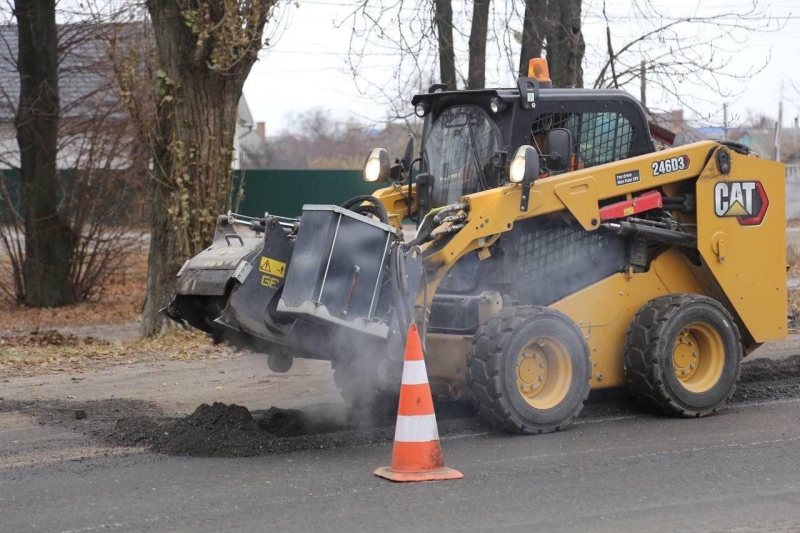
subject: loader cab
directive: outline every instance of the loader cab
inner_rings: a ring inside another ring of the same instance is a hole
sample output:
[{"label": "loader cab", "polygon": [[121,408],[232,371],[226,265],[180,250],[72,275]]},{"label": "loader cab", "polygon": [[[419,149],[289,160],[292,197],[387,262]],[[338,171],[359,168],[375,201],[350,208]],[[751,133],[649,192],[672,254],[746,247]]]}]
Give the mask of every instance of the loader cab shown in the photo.
[{"label": "loader cab", "polygon": [[[412,101],[417,115],[424,118],[420,173],[417,184],[422,214],[429,209],[456,202],[463,196],[507,184],[510,161],[517,149],[524,145],[534,146],[541,155],[541,177],[608,163],[654,151],[644,111],[639,102],[622,90],[555,89],[541,86],[536,78],[520,78],[517,88],[452,91],[442,90],[442,85],[434,85],[427,94],[417,95]],[[571,164],[564,170],[548,169],[546,140],[548,132],[562,128],[568,130],[572,136]]]}]

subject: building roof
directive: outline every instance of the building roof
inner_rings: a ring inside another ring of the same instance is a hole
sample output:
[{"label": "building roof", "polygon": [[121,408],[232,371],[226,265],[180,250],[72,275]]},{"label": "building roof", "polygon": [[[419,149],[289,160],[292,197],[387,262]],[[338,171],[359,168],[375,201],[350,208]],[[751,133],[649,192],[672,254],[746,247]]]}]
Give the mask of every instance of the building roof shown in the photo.
[{"label": "building roof", "polygon": [[[100,120],[116,119],[125,120],[129,118],[128,111],[122,103],[109,52],[107,37],[114,37],[119,43],[140,43],[142,32],[148,32],[147,28],[138,23],[115,25],[83,23],[58,26],[59,38],[59,94],[61,119]],[[18,165],[17,145],[14,136],[14,122],[19,100],[20,82],[16,62],[18,55],[18,33],[16,25],[0,25],[0,153],[7,164]],[[236,126],[238,135],[252,127],[253,119],[243,95],[239,102],[239,114]],[[66,145],[60,152],[60,156],[71,162]],[[62,161],[61,166],[69,167],[71,163]]]},{"label": "building roof", "polygon": [[[737,136],[731,136],[730,139],[745,145],[751,149],[762,158],[773,159],[775,156],[775,141],[776,133],[774,128],[765,129],[763,128],[743,128],[737,132]],[[779,139],[780,143],[781,161],[785,163],[789,163],[800,162],[800,130],[793,128],[781,128]]]},{"label": "building roof", "polygon": [[710,137],[700,129],[687,124],[684,119],[682,110],[667,112],[647,111],[648,118],[651,122],[674,133],[684,133],[684,143],[689,143],[706,140]]},{"label": "building roof", "polygon": [[[106,42],[97,38],[100,26],[87,23],[79,24],[59,25],[59,95],[62,118],[90,117],[96,113],[110,113],[123,114],[128,112],[119,105],[119,93],[114,82]],[[0,122],[10,122],[14,120],[19,100],[20,83],[16,63],[18,55],[18,38],[17,25],[2,25],[0,29]]]}]

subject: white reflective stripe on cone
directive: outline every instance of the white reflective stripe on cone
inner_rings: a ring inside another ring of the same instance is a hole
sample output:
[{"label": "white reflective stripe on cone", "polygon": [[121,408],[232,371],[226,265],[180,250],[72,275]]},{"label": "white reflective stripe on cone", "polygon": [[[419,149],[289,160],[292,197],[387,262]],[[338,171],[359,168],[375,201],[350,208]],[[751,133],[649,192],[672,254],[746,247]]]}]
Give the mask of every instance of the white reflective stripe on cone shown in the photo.
[{"label": "white reflective stripe on cone", "polygon": [[402,376],[402,384],[407,385],[415,385],[428,383],[426,368],[424,360],[414,360],[412,361],[405,361]]},{"label": "white reflective stripe on cone", "polygon": [[426,442],[438,440],[439,438],[435,414],[423,415],[410,416],[398,415],[395,436],[395,441],[406,442]]}]

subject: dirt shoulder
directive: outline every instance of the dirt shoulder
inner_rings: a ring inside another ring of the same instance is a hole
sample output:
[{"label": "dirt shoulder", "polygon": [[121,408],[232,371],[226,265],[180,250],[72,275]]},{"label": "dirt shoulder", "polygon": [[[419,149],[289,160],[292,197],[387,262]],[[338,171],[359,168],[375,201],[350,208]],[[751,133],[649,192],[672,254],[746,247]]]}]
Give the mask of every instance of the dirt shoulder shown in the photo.
[{"label": "dirt shoulder", "polygon": [[[8,400],[34,401],[55,399],[82,402],[113,398],[149,401],[157,404],[169,415],[189,414],[200,404],[216,402],[237,403],[255,409],[265,409],[277,404],[287,407],[298,407],[309,403],[342,402],[333,384],[330,363],[317,361],[298,360],[288,374],[275,374],[267,368],[265,355],[202,346],[189,349],[133,354],[97,362],[66,363],[60,366],[65,371],[0,377],[0,396]],[[68,366],[83,364],[75,369]]]}]

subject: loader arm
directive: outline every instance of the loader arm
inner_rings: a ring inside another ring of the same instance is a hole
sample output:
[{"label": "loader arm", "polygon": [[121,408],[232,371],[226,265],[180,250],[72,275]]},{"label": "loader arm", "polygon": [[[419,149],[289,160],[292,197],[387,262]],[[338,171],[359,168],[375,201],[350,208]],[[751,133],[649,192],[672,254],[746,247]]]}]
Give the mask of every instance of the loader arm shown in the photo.
[{"label": "loader arm", "polygon": [[386,209],[389,217],[389,224],[399,229],[402,229],[402,220],[408,216],[416,213],[418,209],[418,202],[415,184],[410,185],[401,185],[393,184],[392,186],[380,189],[374,192],[373,196],[379,200]]},{"label": "loader arm", "polygon": [[[515,222],[566,209],[586,231],[593,231],[599,228],[600,201],[625,195],[630,195],[699,176],[702,172],[714,149],[720,146],[717,142],[706,141],[644,155],[620,161],[537,180],[531,188],[527,211],[522,211],[520,207],[523,185],[512,184],[462,197],[469,206],[468,224],[445,245],[428,257],[429,264],[446,265],[454,263],[468,252],[489,245],[488,239],[512,229]],[[687,169],[652,177],[652,163],[680,156],[688,156],[689,164]],[[639,181],[624,185],[617,185],[615,175],[632,171],[638,172]]]}]

